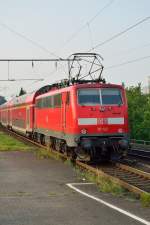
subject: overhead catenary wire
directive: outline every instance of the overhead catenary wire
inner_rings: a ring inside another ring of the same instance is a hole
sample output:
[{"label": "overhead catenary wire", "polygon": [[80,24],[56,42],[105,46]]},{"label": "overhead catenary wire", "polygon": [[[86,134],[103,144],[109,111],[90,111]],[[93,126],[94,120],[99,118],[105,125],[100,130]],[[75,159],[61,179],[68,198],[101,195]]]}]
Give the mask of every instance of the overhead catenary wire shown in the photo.
[{"label": "overhead catenary wire", "polygon": [[62,58],[60,57],[53,52],[50,51],[45,47],[39,43],[33,40],[20,32],[17,31],[11,27],[6,24],[2,22],[0,22],[0,26],[6,29],[12,33],[31,43],[33,45],[52,55],[60,59]]},{"label": "overhead catenary wire", "polygon": [[65,41],[61,48],[63,48],[67,45],[77,36],[78,36],[79,33],[87,27],[87,24],[90,25],[102,12],[110,6],[112,5],[115,0],[110,0],[107,4],[96,13],[92,18],[87,21],[78,29]]},{"label": "overhead catenary wire", "polygon": [[109,66],[104,69],[111,69],[123,66],[125,65],[134,63],[145,60],[150,58],[150,55],[149,55],[147,56],[146,56],[138,58],[131,60],[126,61],[119,64],[117,64],[110,66]]},{"label": "overhead catenary wire", "polygon": [[150,16],[146,17],[145,18],[130,26],[120,32],[115,34],[109,38],[96,45],[92,48],[88,50],[88,52],[92,51],[100,47],[101,46],[102,46],[110,42],[126,33],[138,26],[143,23],[149,20],[150,18]]},{"label": "overhead catenary wire", "polygon": [[53,58],[49,59],[47,58],[48,59],[44,58],[46,59],[42,58],[44,59],[40,58],[42,59],[38,58],[31,58],[33,59],[29,58],[28,59],[26,58],[23,59],[19,58],[21,59],[17,58],[14,58],[10,59],[12,58],[5,59],[1,59],[0,57],[0,62],[54,62],[63,61],[65,62],[72,61],[72,59],[64,58],[56,59],[58,58]]},{"label": "overhead catenary wire", "polygon": [[[33,40],[25,35],[17,31],[11,27],[4,23],[0,22],[1,27],[5,28],[6,29],[12,33],[24,39],[32,44],[37,47],[52,55],[59,57],[57,58],[61,60],[61,57],[57,56],[55,53],[50,51],[46,48],[37,42]],[[101,13],[112,4],[115,0],[111,0],[101,9],[88,21],[84,24],[84,27],[86,27],[88,23],[88,25],[89,27],[91,22],[92,23],[96,18],[96,17],[100,15],[100,13]],[[89,32],[91,32],[90,30],[90,26],[89,28],[88,26]],[[92,40],[92,36],[91,39]],[[90,42],[92,43],[92,41]]]},{"label": "overhead catenary wire", "polygon": [[[120,32],[115,35],[114,35],[110,38],[103,42],[98,45],[95,46],[91,48],[93,50],[99,47],[100,46],[101,46],[111,41],[127,32],[140,24],[148,20],[149,18],[150,20],[150,17],[146,17],[146,18],[131,26],[121,32]],[[126,61],[128,62],[124,62],[120,64],[115,65],[110,66],[112,67],[113,66],[113,68],[127,64],[132,63],[131,61]],[[139,61],[139,59],[136,59],[132,61],[136,62],[134,61],[137,60]],[[46,49],[47,52],[51,52],[50,51]],[[87,26],[87,23],[84,25]],[[109,68],[111,67],[107,67],[107,69]],[[144,58],[146,57],[141,57]],[[57,58],[60,59],[62,58]],[[39,47],[38,45],[37,47]],[[142,58],[141,60],[143,60]]]},{"label": "overhead catenary wire", "polygon": [[93,42],[92,31],[89,23],[87,23],[87,25],[89,36],[91,46],[93,49]]},{"label": "overhead catenary wire", "polygon": [[[61,57],[57,55],[53,52],[49,51],[49,50],[39,43],[35,41],[23,34],[17,31],[11,27],[4,23],[0,22],[0,26],[6,29],[12,33],[20,37],[28,42],[29,42],[33,45],[49,54],[53,55],[53,56],[57,57],[57,61],[60,61],[60,63],[63,61]],[[64,71],[65,71],[64,66],[60,64],[63,70]]]},{"label": "overhead catenary wire", "polygon": [[31,78],[24,78],[16,79],[10,78],[12,79],[1,79],[0,82],[4,82],[2,81],[7,82],[20,81],[42,81],[45,79],[41,78],[37,79]]},{"label": "overhead catenary wire", "polygon": [[112,58],[112,56],[121,55],[122,55],[122,53],[128,54],[129,53],[133,53],[131,52],[138,51],[140,49],[147,48],[145,47],[150,47],[150,41],[149,43],[138,46],[133,47],[125,50],[123,51],[124,50],[110,54],[109,52],[109,56],[108,54],[107,58]]},{"label": "overhead catenary wire", "polygon": [[[46,80],[48,77],[53,75],[58,71],[56,69],[52,71],[51,70],[50,74],[46,75],[43,79],[42,81]],[[40,82],[42,80],[37,80],[33,82],[30,84],[33,85]]]},{"label": "overhead catenary wire", "polygon": [[[35,41],[23,34],[17,31],[11,27],[6,24],[2,22],[0,22],[0,26],[6,29],[10,32],[16,35],[29,42],[33,45],[52,55],[58,57],[59,60],[61,60],[61,57],[57,56],[55,53],[50,51],[39,43]],[[90,22],[91,24],[95,18],[108,7],[116,0],[110,0],[103,8],[98,11],[98,13],[96,13],[87,23],[86,22],[84,26],[86,27],[88,22],[89,26],[90,26]],[[14,79],[9,79],[9,71],[8,74],[8,80],[13,80],[14,82]],[[38,82],[40,81],[35,81],[35,83]],[[52,74],[55,73],[54,71]]]},{"label": "overhead catenary wire", "polygon": [[8,81],[8,82],[13,81],[28,81],[26,80],[30,81],[28,80],[33,81],[41,81],[45,80],[42,78],[36,79],[32,78],[24,79],[25,78],[17,79],[13,79],[11,78],[10,80],[10,62],[32,62],[32,67],[34,66],[33,62],[55,62],[62,61],[66,62],[67,60],[67,62],[71,60],[69,59],[61,59],[63,58],[59,59],[39,59],[35,58],[29,59],[12,59],[8,58],[10,59],[0,59],[0,62],[7,62],[8,64],[8,78],[6,79],[0,80],[1,81],[5,82]]}]

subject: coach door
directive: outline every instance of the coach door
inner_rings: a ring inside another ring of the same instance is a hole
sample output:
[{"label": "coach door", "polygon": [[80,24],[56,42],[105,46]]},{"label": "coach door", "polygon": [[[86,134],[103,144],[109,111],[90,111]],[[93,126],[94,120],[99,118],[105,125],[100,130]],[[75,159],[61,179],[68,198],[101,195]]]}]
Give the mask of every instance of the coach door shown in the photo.
[{"label": "coach door", "polygon": [[27,107],[26,110],[26,130],[29,130],[30,128],[30,107]]},{"label": "coach door", "polygon": [[10,124],[8,125],[12,126],[12,109],[10,109]]},{"label": "coach door", "polygon": [[8,108],[7,115],[7,126],[11,125],[10,124],[10,110]]},{"label": "coach door", "polygon": [[65,92],[64,94],[63,92],[63,100],[62,113],[63,117],[62,115],[63,120],[62,118],[62,123],[63,131],[65,132],[67,125],[67,113],[69,109],[69,108],[70,94],[69,96],[70,93],[69,92]]}]

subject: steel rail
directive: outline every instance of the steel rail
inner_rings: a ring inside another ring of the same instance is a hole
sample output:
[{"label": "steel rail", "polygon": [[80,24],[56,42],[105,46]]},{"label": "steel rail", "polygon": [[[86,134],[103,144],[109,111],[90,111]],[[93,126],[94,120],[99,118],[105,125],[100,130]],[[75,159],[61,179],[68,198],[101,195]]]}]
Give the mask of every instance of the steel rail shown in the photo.
[{"label": "steel rail", "polygon": [[145,161],[150,160],[150,156],[145,156],[141,154],[137,153],[133,153],[132,152],[128,153],[129,156],[133,156],[133,157],[145,160]]},{"label": "steel rail", "polygon": [[150,146],[148,149],[146,145],[144,149],[144,146],[140,146],[140,143],[139,146],[135,146],[135,148],[133,144],[131,148],[131,149],[128,153],[129,156],[132,156],[140,159],[140,158],[147,161],[148,160],[150,160]]}]

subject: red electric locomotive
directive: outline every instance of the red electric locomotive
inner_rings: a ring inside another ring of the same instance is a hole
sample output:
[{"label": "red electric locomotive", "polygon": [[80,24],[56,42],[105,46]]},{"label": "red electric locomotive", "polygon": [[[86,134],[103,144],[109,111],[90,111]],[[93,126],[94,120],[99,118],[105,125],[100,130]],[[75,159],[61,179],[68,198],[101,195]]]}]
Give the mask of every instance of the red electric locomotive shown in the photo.
[{"label": "red electric locomotive", "polygon": [[122,155],[128,148],[128,126],[127,103],[124,89],[122,86],[110,84],[77,84],[64,88],[53,90],[36,98],[35,107],[35,123],[34,132],[35,138],[43,142],[47,141],[48,137],[51,144],[57,151],[67,151],[67,148],[71,149],[74,156],[82,159],[90,156],[91,159],[109,158],[114,155]]},{"label": "red electric locomotive", "polygon": [[[1,106],[1,122],[5,125],[2,119],[5,111],[6,118],[10,114],[7,125],[12,129],[23,132],[25,134],[44,144],[49,144],[58,151],[70,153],[74,159],[76,158],[84,160],[92,160],[109,159],[113,157],[122,157],[127,152],[129,144],[129,134],[128,123],[127,102],[124,87],[120,85],[108,84],[101,78],[103,67],[100,61],[100,56],[96,54],[83,53],[73,54],[73,60],[70,61],[72,65],[69,65],[69,79],[63,82],[46,86],[29,96],[24,96],[17,98],[6,106]],[[87,76],[90,76],[91,80],[85,80],[85,75],[81,74],[82,69],[81,64],[81,58],[90,65]],[[76,76],[73,76],[71,72],[75,67],[73,62],[77,62],[79,71]],[[99,70],[100,74],[97,79],[92,75]],[[98,67],[93,71],[94,66]],[[90,60],[94,57],[93,61]]]}]

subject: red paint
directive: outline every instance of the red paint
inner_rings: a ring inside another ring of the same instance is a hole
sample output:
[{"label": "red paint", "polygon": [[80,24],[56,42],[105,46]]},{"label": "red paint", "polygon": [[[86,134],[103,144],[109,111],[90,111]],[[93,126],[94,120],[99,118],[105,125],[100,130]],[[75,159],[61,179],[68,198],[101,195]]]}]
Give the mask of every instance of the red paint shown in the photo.
[{"label": "red paint", "polygon": [[[24,121],[25,127],[23,128],[27,131],[33,130],[35,128],[43,128],[49,130],[55,131],[59,131],[63,132],[67,134],[80,134],[82,129],[85,128],[88,134],[110,134],[122,132],[129,133],[128,124],[127,102],[124,88],[120,85],[106,84],[78,84],[64,88],[52,90],[44,94],[40,95],[36,97],[36,92],[30,95],[22,96],[8,102],[0,107],[0,119],[2,123],[5,123],[5,125],[12,126],[13,122],[15,125],[15,121],[20,120]],[[78,104],[77,99],[77,90],[80,88],[117,88],[121,90],[123,101],[123,105],[120,106],[116,105],[112,106],[108,105],[104,106],[82,106]],[[30,106],[35,104],[36,100],[41,99],[45,97],[54,95],[59,93],[63,94],[62,95],[62,108],[35,108],[35,106]],[[78,118],[98,118],[98,125],[78,125]],[[120,117],[125,117],[125,124],[121,125],[109,125],[107,122],[107,118],[117,118]],[[67,92],[71,93],[70,94],[70,105],[66,104],[67,96]],[[30,127],[27,126],[27,108],[29,108],[29,121]]]}]

